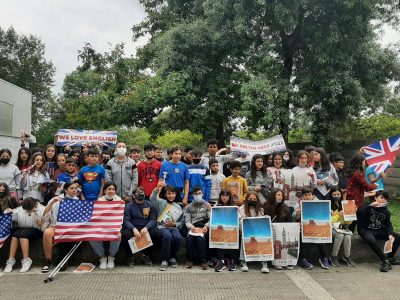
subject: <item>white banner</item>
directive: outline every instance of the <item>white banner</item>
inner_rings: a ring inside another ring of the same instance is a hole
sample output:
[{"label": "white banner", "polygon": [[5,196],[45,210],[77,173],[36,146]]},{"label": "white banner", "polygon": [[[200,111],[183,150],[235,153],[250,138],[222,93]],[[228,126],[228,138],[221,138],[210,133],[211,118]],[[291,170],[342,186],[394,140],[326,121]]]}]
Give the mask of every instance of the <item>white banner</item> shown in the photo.
[{"label": "white banner", "polygon": [[74,146],[81,146],[87,144],[98,144],[104,146],[114,146],[117,142],[117,132],[113,131],[108,131],[86,130],[64,129],[59,129],[55,137],[55,141],[56,145],[61,146],[67,146],[65,145]]},{"label": "white banner", "polygon": [[281,134],[277,136],[259,141],[253,141],[232,136],[230,139],[230,143],[231,151],[244,152],[251,156],[251,155],[258,154],[266,155],[272,153],[286,150],[285,142]]}]

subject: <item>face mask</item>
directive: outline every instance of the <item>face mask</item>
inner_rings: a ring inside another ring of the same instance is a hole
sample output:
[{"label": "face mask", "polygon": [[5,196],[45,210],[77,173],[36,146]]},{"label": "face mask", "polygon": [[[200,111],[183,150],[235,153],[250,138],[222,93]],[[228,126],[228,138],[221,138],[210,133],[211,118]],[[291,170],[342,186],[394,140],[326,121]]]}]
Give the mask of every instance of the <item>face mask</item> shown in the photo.
[{"label": "face mask", "polygon": [[338,196],[332,196],[333,200],[336,201],[340,201],[340,198],[342,197]]},{"label": "face mask", "polygon": [[299,163],[299,166],[304,167],[308,166],[307,165],[307,163]]},{"label": "face mask", "polygon": [[107,164],[109,160],[108,158],[104,158],[103,161],[104,164]]},{"label": "face mask", "polygon": [[195,202],[201,202],[202,200],[203,195],[201,194],[197,195],[193,195],[193,198]]},{"label": "face mask", "polygon": [[8,158],[2,158],[1,160],[0,158],[0,163],[4,165],[8,164],[10,161],[10,159]]},{"label": "face mask", "polygon": [[114,199],[114,196],[105,195],[105,198],[110,201]]},{"label": "face mask", "polygon": [[4,198],[6,194],[5,192],[0,192],[0,198]]},{"label": "face mask", "polygon": [[283,160],[286,161],[287,161],[291,158],[288,156],[283,156]]},{"label": "face mask", "polygon": [[64,154],[69,155],[70,154],[70,150],[64,150],[63,152]]},{"label": "face mask", "polygon": [[127,151],[127,149],[123,147],[121,148],[117,148],[116,150],[116,154],[119,156],[125,156]]},{"label": "face mask", "polygon": [[257,203],[256,201],[248,201],[248,206],[251,207],[256,207]]},{"label": "face mask", "polygon": [[202,159],[193,159],[193,163],[195,164],[199,164],[201,160]]},{"label": "face mask", "polygon": [[140,202],[144,201],[144,194],[140,193],[141,194],[136,194],[135,196],[135,200],[139,201]]}]

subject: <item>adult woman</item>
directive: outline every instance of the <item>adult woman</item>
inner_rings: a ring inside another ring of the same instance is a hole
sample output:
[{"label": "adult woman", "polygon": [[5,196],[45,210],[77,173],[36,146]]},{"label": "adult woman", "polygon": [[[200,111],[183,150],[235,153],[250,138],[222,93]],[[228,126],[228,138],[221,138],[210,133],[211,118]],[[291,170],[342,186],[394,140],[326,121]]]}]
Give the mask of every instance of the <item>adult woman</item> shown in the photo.
[{"label": "adult woman", "polygon": [[10,163],[10,160],[12,156],[11,151],[8,149],[1,149],[0,152],[0,182],[5,182],[8,186],[10,190],[11,195],[13,196],[17,196],[17,191],[20,187],[21,176],[20,171],[17,166],[14,165]]},{"label": "adult woman", "polygon": [[53,239],[55,231],[55,227],[57,220],[58,213],[60,201],[62,201],[67,198],[68,199],[73,199],[78,200],[77,194],[78,190],[78,184],[71,181],[64,184],[64,189],[63,194],[57,196],[50,200],[43,213],[43,222],[49,223],[49,227],[45,229],[43,236],[43,245],[46,262],[42,269],[42,273],[47,273],[51,269],[52,265],[52,253]]},{"label": "adult woman", "polygon": [[32,157],[31,161],[31,165],[29,169],[25,170],[22,175],[21,184],[20,188],[21,188],[23,194],[23,198],[32,197],[39,200],[39,202],[44,202],[44,193],[48,187],[47,184],[50,183],[50,178],[48,173],[46,170],[45,159],[42,153],[35,153]]},{"label": "adult woman", "polygon": [[268,174],[266,166],[265,167],[263,156],[259,154],[255,154],[252,159],[250,171],[244,176],[247,181],[249,190],[256,192],[260,201],[262,205],[265,203],[271,188],[273,184],[273,178]]},{"label": "adult woman", "polygon": [[26,147],[21,147],[18,152],[18,155],[16,165],[19,169],[21,172],[29,167],[29,162],[31,157],[30,150]]},{"label": "adult woman", "polygon": [[338,185],[339,182],[336,170],[333,165],[330,164],[327,154],[323,148],[316,148],[313,153],[314,157],[314,167],[313,167],[317,177],[317,185],[314,191],[315,196],[319,199],[326,199],[327,196],[331,187]]},{"label": "adult woman", "polygon": [[[99,269],[110,269],[114,268],[115,264],[115,255],[118,251],[121,242],[120,238],[119,240],[113,241],[110,242],[109,253],[109,257],[105,256],[104,241],[89,241],[94,251],[100,258],[100,264]],[[103,191],[104,196],[100,197],[97,201],[122,201],[120,197],[116,193],[116,184],[110,181],[109,181],[104,184]]]}]

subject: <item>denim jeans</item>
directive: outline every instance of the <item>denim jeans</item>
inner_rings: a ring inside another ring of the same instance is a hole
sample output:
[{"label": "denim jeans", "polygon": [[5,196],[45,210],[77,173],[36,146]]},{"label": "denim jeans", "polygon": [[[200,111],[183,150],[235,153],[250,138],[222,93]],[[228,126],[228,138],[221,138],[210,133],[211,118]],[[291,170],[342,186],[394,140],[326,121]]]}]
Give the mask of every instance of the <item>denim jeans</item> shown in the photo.
[{"label": "denim jeans", "polygon": [[[105,253],[103,241],[90,241],[90,243],[96,255],[97,255],[100,257],[104,257],[105,255]],[[121,241],[122,240],[118,240],[116,241],[111,241],[110,243],[109,252],[109,256],[114,257],[118,251]]]},{"label": "denim jeans", "polygon": [[176,255],[180,247],[181,243],[181,236],[179,230],[176,228],[161,228],[162,242],[162,260],[170,261],[170,258],[176,258]]}]

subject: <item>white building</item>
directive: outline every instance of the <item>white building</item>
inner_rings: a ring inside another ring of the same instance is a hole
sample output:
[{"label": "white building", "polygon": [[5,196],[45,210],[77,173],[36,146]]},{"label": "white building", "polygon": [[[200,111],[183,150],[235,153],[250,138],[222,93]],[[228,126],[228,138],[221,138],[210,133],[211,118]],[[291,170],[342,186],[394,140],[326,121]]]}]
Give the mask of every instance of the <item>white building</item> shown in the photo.
[{"label": "white building", "polygon": [[31,122],[32,100],[33,96],[30,92],[8,82],[0,79],[0,149],[6,148],[10,149],[13,155],[12,162],[15,162],[17,158],[17,154],[21,144],[20,135],[21,137],[21,129],[29,133],[31,132]]}]

